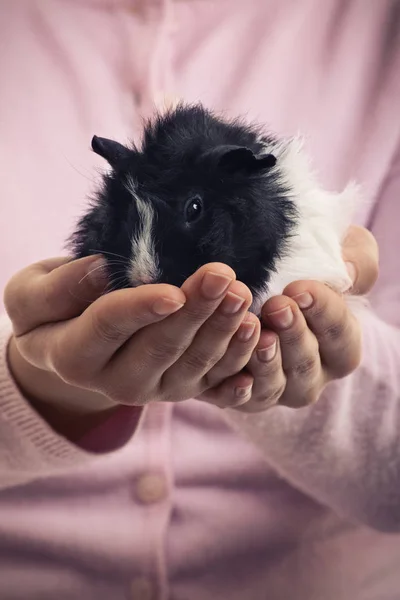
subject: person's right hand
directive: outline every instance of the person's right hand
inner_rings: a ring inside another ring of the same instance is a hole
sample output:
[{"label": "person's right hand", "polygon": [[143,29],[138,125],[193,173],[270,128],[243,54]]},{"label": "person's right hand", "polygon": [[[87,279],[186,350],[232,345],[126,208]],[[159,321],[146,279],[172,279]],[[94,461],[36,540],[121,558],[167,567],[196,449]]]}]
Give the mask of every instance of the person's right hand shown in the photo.
[{"label": "person's right hand", "polygon": [[[103,294],[106,283],[102,266],[96,262],[97,256],[73,261],[65,258],[48,259],[27,267],[12,278],[6,287],[4,301],[15,331],[9,354],[10,368],[22,389],[39,400],[81,412],[106,409],[119,404],[142,406],[152,401],[181,401],[198,395],[232,376],[237,392],[224,401],[224,406],[235,406],[247,401],[251,394],[252,376],[241,371],[249,360],[259,338],[260,328],[258,318],[247,312],[252,300],[248,287],[235,280],[235,273],[225,265],[217,263],[205,265],[187,280],[181,289],[165,284],[144,285],[134,289],[126,289]],[[233,313],[242,299],[242,306]]]}]

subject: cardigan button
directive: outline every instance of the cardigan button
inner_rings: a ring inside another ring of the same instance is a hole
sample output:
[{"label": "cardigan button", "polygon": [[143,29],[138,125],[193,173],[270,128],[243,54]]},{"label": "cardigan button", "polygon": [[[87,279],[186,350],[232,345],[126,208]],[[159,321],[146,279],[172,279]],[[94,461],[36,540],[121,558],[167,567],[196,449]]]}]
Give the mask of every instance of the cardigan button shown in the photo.
[{"label": "cardigan button", "polygon": [[152,473],[148,473],[139,477],[136,483],[136,495],[139,501],[145,504],[150,504],[158,502],[166,498],[167,494],[167,483],[164,476],[162,474]]}]

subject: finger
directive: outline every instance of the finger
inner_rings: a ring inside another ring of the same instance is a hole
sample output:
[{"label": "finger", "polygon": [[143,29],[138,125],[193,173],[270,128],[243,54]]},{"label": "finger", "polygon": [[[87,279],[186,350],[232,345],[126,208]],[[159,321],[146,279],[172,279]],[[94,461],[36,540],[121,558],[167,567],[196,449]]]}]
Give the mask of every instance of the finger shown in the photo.
[{"label": "finger", "polygon": [[252,394],[253,378],[250,373],[243,371],[226,379],[216,387],[207,390],[197,397],[197,399],[221,408],[236,408],[246,404],[250,399]]},{"label": "finger", "polygon": [[182,382],[187,382],[192,386],[194,381],[198,381],[201,388],[198,392],[212,386],[207,374],[225,354],[233,336],[239,328],[252,302],[252,296],[250,291],[243,283],[234,281],[230,287],[222,302],[199,329],[189,347],[171,367],[164,373],[163,384],[167,389],[173,389],[179,380],[179,386],[182,390]]},{"label": "finger", "polygon": [[320,358],[318,341],[312,331],[308,328],[307,323],[297,304],[287,296],[283,295],[272,299],[265,305],[262,316],[265,326],[271,328],[279,337],[279,342],[282,360],[282,364],[286,379],[285,389],[279,403],[295,408],[309,405],[317,400],[323,386],[324,378]]},{"label": "finger", "polygon": [[[252,296],[247,287],[238,282],[233,282],[233,292],[228,292],[216,311],[212,313],[190,341],[189,346],[182,352],[188,332],[181,326],[175,326],[175,333],[165,334],[163,324],[158,325],[159,332],[155,337],[154,332],[147,330],[142,332],[141,340],[136,340],[127,346],[123,353],[118,354],[118,370],[127,368],[134,376],[140,388],[153,388],[153,394],[162,395],[164,401],[179,401],[196,395],[205,389],[206,383],[201,381],[204,376],[224,354],[232,336],[238,328],[252,301]],[[184,309],[179,313],[185,321]]]},{"label": "finger", "polygon": [[102,370],[115,354],[133,334],[147,325],[161,320],[173,312],[180,309],[186,300],[182,290],[165,284],[142,285],[134,289],[124,289],[102,296],[88,307],[82,314],[71,320],[43,326],[18,339],[22,346],[24,353],[29,353],[32,362],[35,366],[55,371],[70,383],[75,374],[80,381]]},{"label": "finger", "polygon": [[260,321],[255,315],[248,313],[236,333],[231,339],[228,347],[223,356],[205,376],[205,384],[207,388],[213,388],[217,386],[225,380],[243,370],[249,362],[260,337]]},{"label": "finger", "polygon": [[13,323],[15,335],[21,335],[44,323],[55,322],[73,318],[79,314],[102,293],[107,282],[105,264],[100,256],[91,256],[73,261],[69,258],[52,258],[32,265],[19,272],[11,279],[6,288],[4,298],[6,309]]},{"label": "finger", "polygon": [[285,293],[296,301],[303,313],[309,328],[314,334],[318,342],[322,364],[330,379],[343,377],[354,371],[360,363],[361,357],[361,331],[358,322],[347,306],[344,298],[328,287],[320,283],[313,282],[297,282],[287,287]]},{"label": "finger", "polygon": [[342,253],[345,260],[348,264],[349,273],[353,281],[353,285],[350,293],[354,295],[363,295],[368,293],[374,285],[378,277],[379,265],[379,254],[378,245],[373,235],[366,228],[355,226],[350,227],[347,235],[343,243]]},{"label": "finger", "polygon": [[255,413],[263,411],[277,404],[280,400],[285,390],[286,382],[286,377],[282,365],[282,359],[279,344],[279,338],[274,332],[264,329],[261,332],[260,339],[247,367],[248,371],[254,378],[252,393],[250,400],[238,408],[241,412],[251,413]]},{"label": "finger", "polygon": [[[181,357],[193,341],[197,332],[221,303],[228,289],[235,277],[234,272],[227,265],[211,264],[201,268],[185,282],[181,289],[187,299],[183,308],[177,313],[172,315],[159,324],[151,325],[136,336],[123,350],[124,358],[137,373],[142,372],[147,364],[152,364],[150,376],[154,382],[160,381],[161,375]],[[142,350],[139,362],[133,368],[132,363],[132,352],[136,352],[138,343]],[[117,361],[120,361],[120,354]]]}]

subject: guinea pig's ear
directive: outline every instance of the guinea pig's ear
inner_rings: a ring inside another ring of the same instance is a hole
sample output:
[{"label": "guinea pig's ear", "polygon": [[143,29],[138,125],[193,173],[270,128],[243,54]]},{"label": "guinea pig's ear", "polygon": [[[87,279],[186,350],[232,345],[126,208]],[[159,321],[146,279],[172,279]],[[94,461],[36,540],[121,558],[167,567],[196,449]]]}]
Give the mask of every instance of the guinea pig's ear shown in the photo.
[{"label": "guinea pig's ear", "polygon": [[272,167],[276,164],[276,157],[272,154],[268,154],[257,157],[248,147],[232,146],[220,146],[218,149],[218,166],[229,172],[236,172],[240,171],[248,173],[256,173]]},{"label": "guinea pig's ear", "polygon": [[91,144],[93,151],[97,154],[103,157],[112,167],[116,167],[121,160],[130,156],[131,152],[128,148],[117,142],[109,139],[93,136]]}]

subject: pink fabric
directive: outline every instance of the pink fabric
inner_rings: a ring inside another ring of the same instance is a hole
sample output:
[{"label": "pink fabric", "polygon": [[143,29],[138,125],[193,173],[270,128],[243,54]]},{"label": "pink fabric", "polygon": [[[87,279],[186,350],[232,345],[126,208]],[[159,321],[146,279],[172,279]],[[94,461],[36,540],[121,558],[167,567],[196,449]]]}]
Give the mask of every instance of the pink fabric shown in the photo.
[{"label": "pink fabric", "polygon": [[[161,93],[204,102],[208,107],[261,120],[280,134],[306,133],[308,147],[325,186],[339,190],[351,177],[363,184],[366,200],[356,220],[371,227],[381,246],[381,276],[368,307],[360,315],[364,331],[364,360],[357,373],[329,387],[318,405],[298,412],[280,407],[262,415],[246,416],[191,400],[177,405],[150,404],[137,427],[121,413],[76,448],[42,421],[19,393],[8,371],[4,354],[11,330],[6,316],[1,322],[0,399],[0,597],[5,600],[110,600],[203,600],[214,597],[235,600],[396,600],[400,589],[400,448],[400,281],[397,264],[400,247],[400,14],[397,0],[301,0],[174,0],[0,0],[0,250],[0,288],[20,268],[39,259],[64,253],[63,244],[95,183],[103,162],[88,150],[93,133],[122,141],[140,134],[141,117],[151,115],[154,99]],[[151,485],[142,476],[159,475]]]}]

